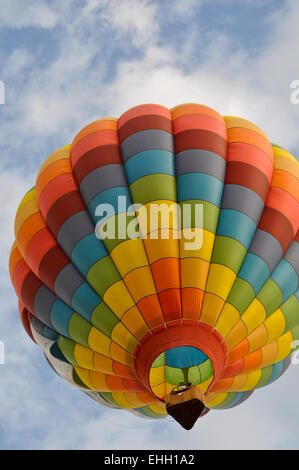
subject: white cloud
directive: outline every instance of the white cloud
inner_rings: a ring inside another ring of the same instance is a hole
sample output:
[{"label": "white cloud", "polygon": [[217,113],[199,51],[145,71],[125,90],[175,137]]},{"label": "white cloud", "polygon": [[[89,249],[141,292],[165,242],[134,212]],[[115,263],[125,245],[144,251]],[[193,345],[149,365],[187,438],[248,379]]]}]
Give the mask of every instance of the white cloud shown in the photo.
[{"label": "white cloud", "polygon": [[56,31],[53,40],[57,51],[47,58],[47,49],[17,47],[6,57],[5,80],[9,104],[0,108],[3,117],[2,124],[0,185],[1,189],[0,242],[1,247],[0,294],[2,307],[0,337],[6,344],[8,363],[0,368],[0,425],[5,429],[6,441],[13,447],[21,444],[24,448],[191,448],[285,448],[298,445],[296,436],[298,416],[297,403],[298,387],[297,370],[294,366],[276,383],[255,393],[245,404],[230,411],[211,412],[188,434],[172,422],[153,423],[139,419],[124,412],[105,411],[82,394],[56,377],[48,367],[37,347],[26,338],[18,319],[16,298],[11,289],[7,275],[8,251],[13,240],[12,227],[14,213],[22,196],[33,184],[39,166],[49,153],[70,142],[76,131],[92,120],[105,115],[118,115],[134,105],[146,102],[155,102],[171,107],[184,102],[198,102],[211,106],[223,114],[239,115],[251,120],[264,129],[275,142],[290,148],[299,147],[299,107],[290,103],[290,84],[297,76],[297,49],[299,5],[291,2],[268,19],[271,31],[254,55],[241,43],[236,43],[229,34],[212,32],[208,41],[202,30],[202,17],[189,15],[194,2],[175,2],[171,21],[187,19],[186,36],[179,44],[169,39],[165,31],[166,18],[159,16],[158,2],[130,0],[121,2],[98,0],[88,0],[80,9],[72,8],[73,2],[31,2],[22,9],[24,15],[19,15],[20,1],[5,2],[5,14],[0,20],[0,25],[15,28],[34,26]]},{"label": "white cloud", "polygon": [[51,29],[57,24],[58,16],[53,9],[50,8],[46,5],[37,0],[11,0],[8,2],[1,0],[0,5],[1,12],[0,21],[0,27],[17,28],[37,27],[47,29]]}]

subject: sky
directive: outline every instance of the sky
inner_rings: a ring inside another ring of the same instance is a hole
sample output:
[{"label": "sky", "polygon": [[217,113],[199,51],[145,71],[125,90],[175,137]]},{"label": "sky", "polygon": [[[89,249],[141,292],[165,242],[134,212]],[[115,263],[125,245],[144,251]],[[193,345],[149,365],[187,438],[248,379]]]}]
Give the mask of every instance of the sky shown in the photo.
[{"label": "sky", "polygon": [[80,391],[57,376],[47,364],[40,349],[28,338],[19,321],[16,296],[10,282],[8,271],[9,250],[14,239],[12,222],[21,197],[34,185],[36,175],[43,161],[57,149],[71,142],[76,133],[88,123],[100,117],[121,115],[127,109],[141,103],[155,103],[170,107],[186,102],[197,102],[211,107],[224,115],[234,115],[253,121],[267,134],[271,141],[286,148],[299,158],[299,105],[291,102],[292,82],[299,79],[299,1],[288,0],[90,0],[0,0],[0,79],[5,88],[5,103],[0,104],[0,339],[5,345],[5,364],[0,364],[0,449],[299,449],[299,368],[293,364],[277,382],[255,392],[245,403],[231,410],[211,412],[199,421],[192,431],[186,432],[170,419],[156,421],[139,419],[128,412],[103,408]]}]

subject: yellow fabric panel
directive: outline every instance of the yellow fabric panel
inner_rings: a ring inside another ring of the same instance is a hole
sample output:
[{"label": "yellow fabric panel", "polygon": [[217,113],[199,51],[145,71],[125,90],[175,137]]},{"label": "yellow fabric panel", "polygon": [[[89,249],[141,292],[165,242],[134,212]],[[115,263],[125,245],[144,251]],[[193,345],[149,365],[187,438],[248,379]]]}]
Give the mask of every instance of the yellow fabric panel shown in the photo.
[{"label": "yellow fabric panel", "polygon": [[240,374],[234,377],[233,381],[231,385],[228,389],[230,391],[239,391],[243,389],[247,381],[248,374],[247,373],[245,374]]},{"label": "yellow fabric panel", "polygon": [[154,387],[161,384],[163,382],[164,382],[164,365],[157,367],[152,367],[150,370],[150,383],[151,387]]},{"label": "yellow fabric panel", "polygon": [[286,321],[285,323],[285,318],[282,311],[278,309],[269,317],[265,320],[264,324],[267,330],[268,335],[267,342],[268,343],[269,343],[276,339],[284,333],[285,327]]},{"label": "yellow fabric panel", "polygon": [[[164,381],[162,384],[151,387],[154,394],[155,395],[160,398],[164,396],[166,393],[166,385]],[[170,391],[172,390],[173,386],[172,384],[172,387]]]},{"label": "yellow fabric panel", "polygon": [[167,414],[165,404],[160,402],[161,404],[159,405],[155,403],[151,404],[148,405],[150,409],[156,413],[161,415],[165,415]]},{"label": "yellow fabric panel", "polygon": [[262,355],[262,361],[260,365],[262,367],[264,367],[273,364],[277,355],[278,350],[277,343],[278,342],[274,341],[265,346],[261,349]]},{"label": "yellow fabric panel", "polygon": [[174,387],[174,385],[167,382],[165,382],[165,395],[170,393],[173,389]]},{"label": "yellow fabric panel", "polygon": [[252,130],[258,133],[263,136],[267,141],[269,139],[268,138],[264,132],[257,126],[251,122],[242,118],[240,118],[232,116],[224,116],[224,119],[226,123],[227,129],[236,128],[244,128]]},{"label": "yellow fabric panel", "polygon": [[134,336],[138,339],[142,338],[149,330],[149,329],[146,323],[139,310],[136,306],[134,306],[128,310],[123,316],[122,318],[122,322]]},{"label": "yellow fabric panel", "polygon": [[246,326],[247,328],[248,334],[249,334],[256,328],[261,324],[263,323],[266,317],[266,311],[262,303],[256,298],[251,302],[251,303],[242,316],[242,320]]},{"label": "yellow fabric panel", "polygon": [[83,346],[78,343],[77,342],[74,348],[74,356],[76,361],[82,368],[95,370],[95,368],[93,362],[93,351]]},{"label": "yellow fabric panel", "polygon": [[275,362],[279,362],[279,361],[284,359],[291,353],[292,347],[292,343],[293,339],[292,335],[290,331],[288,331],[288,332],[277,339],[277,344],[278,350],[276,358],[275,357]]},{"label": "yellow fabric panel", "polygon": [[[287,159],[290,160],[298,165],[298,161],[296,159],[291,153],[284,149],[276,146],[275,145],[271,147],[273,147],[274,157],[278,157],[282,157]],[[274,159],[274,167],[276,170],[275,162],[275,158]]]},{"label": "yellow fabric panel", "polygon": [[[166,228],[178,230],[180,229],[178,216],[178,205],[172,201],[162,200],[155,200],[143,205],[141,209],[137,209],[136,212],[138,220],[140,232],[143,238],[152,231],[161,229]],[[157,223],[153,216],[153,212],[157,209],[151,206],[156,206],[158,205],[162,213],[162,217],[159,216],[157,219]]]},{"label": "yellow fabric panel", "polygon": [[71,145],[66,145],[56,151],[47,158],[41,167],[38,173],[37,178],[38,180],[38,178],[43,171],[50,165],[55,162],[66,158],[70,158],[70,155]]},{"label": "yellow fabric panel", "polygon": [[23,198],[20,203],[17,210],[16,215],[17,215],[20,210],[27,204],[31,201],[35,199],[36,201],[36,192],[35,188],[32,188]]},{"label": "yellow fabric panel", "polygon": [[268,333],[264,323],[260,325],[252,332],[252,333],[248,335],[247,339],[249,344],[248,353],[250,353],[260,348],[265,345],[267,341]]},{"label": "yellow fabric panel", "polygon": [[133,368],[133,359],[131,354],[116,343],[112,341],[110,348],[111,357],[116,361],[127,366],[131,368]]},{"label": "yellow fabric panel", "polygon": [[169,229],[169,231],[165,230],[159,230],[154,234],[158,238],[150,238],[144,239],[144,245],[148,258],[150,264],[151,264],[160,259],[165,258],[179,258],[180,254],[179,249],[179,241],[175,236],[180,232]]},{"label": "yellow fabric panel", "polygon": [[189,233],[185,229],[181,231],[180,250],[180,258],[199,258],[204,260],[210,262],[212,254],[214,243],[215,238],[215,234],[207,230],[200,228],[194,228],[195,233],[201,235],[202,233],[202,244],[201,248],[197,249],[186,249],[186,243],[191,243],[189,242],[193,240],[190,240],[184,237],[184,233]]},{"label": "yellow fabric panel", "polygon": [[205,393],[209,387],[214,377],[213,374],[212,376],[208,378],[208,379],[201,383],[196,386],[199,388]]},{"label": "yellow fabric panel", "polygon": [[239,311],[236,308],[236,307],[226,302],[219,317],[216,323],[215,328],[221,335],[223,337],[227,336],[229,332],[232,328],[238,321],[240,317]]},{"label": "yellow fabric panel", "polygon": [[17,237],[20,229],[24,222],[33,214],[39,212],[39,208],[37,202],[35,198],[32,199],[27,202],[29,203],[24,204],[20,210],[18,212],[15,218],[14,228],[14,232],[16,239]]},{"label": "yellow fabric panel", "polygon": [[112,339],[121,346],[127,351],[131,353],[133,353],[137,345],[137,340],[121,322],[120,322],[116,324],[112,330],[111,335]]},{"label": "yellow fabric panel", "polygon": [[223,402],[226,399],[228,392],[217,392],[219,393],[213,392],[209,392],[205,397],[205,403],[207,407],[211,408],[216,406]]},{"label": "yellow fabric panel", "polygon": [[90,371],[89,375],[90,377],[90,381],[94,389],[100,392],[109,392],[111,391],[106,382],[106,374],[96,371]]},{"label": "yellow fabric panel", "polygon": [[79,367],[74,367],[75,370],[77,374],[80,379],[86,386],[92,390],[96,390],[93,386],[90,379],[89,370]]},{"label": "yellow fabric panel", "polygon": [[228,334],[225,339],[226,344],[229,350],[233,349],[234,347],[240,343],[243,339],[247,337],[247,329],[245,325],[242,320],[243,319],[240,319],[231,330]]},{"label": "yellow fabric panel", "polygon": [[148,265],[148,260],[144,248],[143,243],[141,239],[134,239],[130,240],[126,240],[118,245],[111,251],[110,256],[122,277],[125,277],[126,274],[134,269],[139,267]]},{"label": "yellow fabric panel", "polygon": [[219,316],[224,305],[224,300],[220,298],[216,295],[206,292],[204,296],[202,308],[200,316],[200,321],[207,324],[211,326],[214,326]]},{"label": "yellow fabric panel", "polygon": [[134,301],[130,295],[123,281],[121,280],[113,284],[108,288],[104,294],[103,299],[108,306],[118,318],[122,318],[125,312],[135,305]]},{"label": "yellow fabric panel", "polygon": [[149,266],[145,266],[143,267],[137,268],[127,274],[124,278],[124,282],[132,297],[136,303],[143,298],[150,295],[156,294],[156,288],[153,279],[151,270]]},{"label": "yellow fabric panel", "polygon": [[284,171],[293,175],[299,179],[299,166],[297,161],[295,162],[292,160],[283,157],[279,157],[275,156],[275,169]]},{"label": "yellow fabric panel", "polygon": [[[128,400],[123,392],[112,392],[112,397],[115,401],[121,408],[132,409],[137,407],[130,402]],[[143,406],[145,405],[144,403]]]},{"label": "yellow fabric panel", "polygon": [[246,383],[245,383],[243,388],[239,389],[239,391],[249,391],[253,389],[257,384],[259,381],[261,377],[261,370],[260,368],[252,371],[251,371],[247,374],[247,378]]},{"label": "yellow fabric panel", "polygon": [[104,355],[105,356],[110,357],[110,353],[111,339],[109,338],[100,331],[98,330],[94,327],[92,327],[89,333],[88,339],[88,343],[90,347],[92,350]]},{"label": "yellow fabric panel", "polygon": [[210,266],[209,274],[206,289],[207,292],[213,293],[226,300],[236,277],[236,274],[229,268],[220,264],[216,264],[212,263]]},{"label": "yellow fabric panel", "polygon": [[139,398],[137,393],[133,392],[123,392],[123,394],[128,403],[129,403],[133,406],[131,407],[137,408],[145,406],[145,403]]},{"label": "yellow fabric panel", "polygon": [[204,290],[205,288],[207,278],[209,269],[209,263],[201,259],[193,258],[185,258],[181,260],[180,264],[181,268],[181,288],[189,287],[193,287],[198,288]]}]

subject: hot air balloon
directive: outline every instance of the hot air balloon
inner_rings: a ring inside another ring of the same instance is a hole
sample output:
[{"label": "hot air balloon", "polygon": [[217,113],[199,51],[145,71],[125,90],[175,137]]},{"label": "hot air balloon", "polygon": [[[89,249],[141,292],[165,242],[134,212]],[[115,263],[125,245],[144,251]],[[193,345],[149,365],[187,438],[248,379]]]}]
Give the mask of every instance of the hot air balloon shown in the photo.
[{"label": "hot air balloon", "polygon": [[10,257],[10,276],[19,300],[19,312],[25,330],[42,351],[56,373],[104,406],[125,409],[144,418],[163,418],[169,414],[187,429],[210,410],[227,409],[240,404],[256,390],[277,380],[287,369],[299,337],[299,234],[299,166],[297,160],[286,150],[270,142],[265,134],[253,123],[237,117],[223,117],[213,109],[199,104],[182,104],[170,110],[160,105],[146,104],[129,109],[119,118],[100,119],[84,127],[70,144],[53,153],[42,165],[33,188],[25,195],[18,208],[15,220],[15,238]]}]

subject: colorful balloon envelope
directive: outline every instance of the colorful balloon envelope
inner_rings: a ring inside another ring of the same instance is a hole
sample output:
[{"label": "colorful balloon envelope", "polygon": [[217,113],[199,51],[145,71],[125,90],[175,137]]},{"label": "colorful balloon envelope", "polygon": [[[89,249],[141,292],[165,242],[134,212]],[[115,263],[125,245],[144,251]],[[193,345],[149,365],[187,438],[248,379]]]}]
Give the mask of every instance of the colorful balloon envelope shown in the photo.
[{"label": "colorful balloon envelope", "polygon": [[84,127],[70,144],[53,153],[42,165],[33,188],[24,197],[18,208],[15,220],[15,238],[10,257],[11,279],[19,300],[19,312],[25,331],[42,349],[48,362],[59,375],[105,406],[126,409],[142,417],[161,418],[167,416],[166,397],[178,386],[196,387],[204,397],[204,414],[211,409],[226,409],[241,404],[255,389],[268,385],[281,376],[290,364],[292,354],[299,340],[299,183],[299,163],[289,152],[270,142],[265,134],[251,122],[237,117],[223,117],[214,110],[200,104],[183,104],[170,110],[160,105],[146,104],[129,109],[119,118],[100,119]]}]

